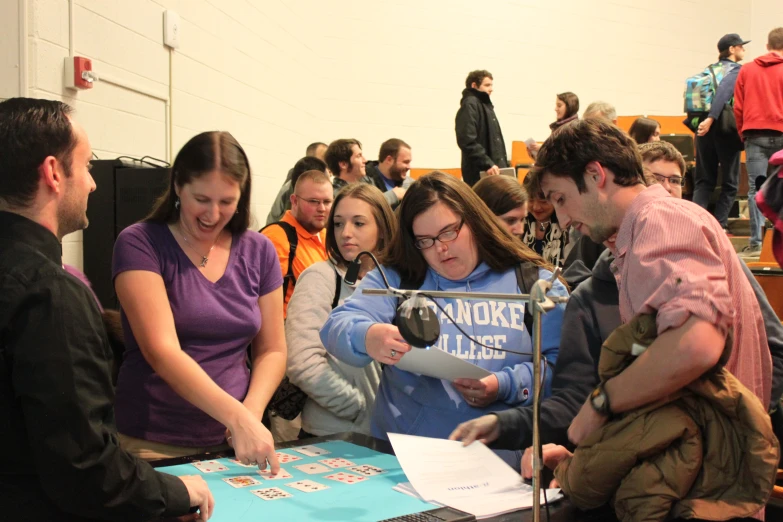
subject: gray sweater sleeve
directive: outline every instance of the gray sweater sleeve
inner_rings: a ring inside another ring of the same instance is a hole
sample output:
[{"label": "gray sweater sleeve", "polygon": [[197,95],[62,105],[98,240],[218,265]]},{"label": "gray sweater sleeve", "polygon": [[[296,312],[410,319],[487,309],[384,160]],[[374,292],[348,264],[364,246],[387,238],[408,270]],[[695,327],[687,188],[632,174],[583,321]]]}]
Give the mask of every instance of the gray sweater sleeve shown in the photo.
[{"label": "gray sweater sleeve", "polygon": [[[383,193],[384,197],[389,204],[394,208],[401,202],[393,190],[389,190]],[[407,190],[414,181],[409,175],[402,183],[402,188]]]},{"label": "gray sweater sleeve", "polygon": [[384,191],[383,195],[389,205],[393,207],[399,203],[399,199],[393,190],[389,190],[385,192]]},{"label": "gray sweater sleeve", "polygon": [[762,288],[744,261],[740,259],[742,269],[749,281],[757,299],[762,314],[773,366],[772,371],[771,401],[770,410],[777,406],[783,394],[783,325],[770,304]]},{"label": "gray sweater sleeve", "polygon": [[281,220],[286,211],[290,208],[290,196],[293,192],[290,181],[286,181],[282,186],[275,199],[266,220],[266,225],[276,222]]},{"label": "gray sweater sleeve", "polygon": [[335,271],[328,262],[318,262],[307,269],[300,275],[288,306],[285,326],[288,349],[287,374],[291,382],[304,391],[312,400],[339,417],[349,420],[354,420],[365,407],[365,399],[359,390],[331,365],[330,360],[331,356],[322,345],[319,334],[331,311],[331,305],[336,289]]}]

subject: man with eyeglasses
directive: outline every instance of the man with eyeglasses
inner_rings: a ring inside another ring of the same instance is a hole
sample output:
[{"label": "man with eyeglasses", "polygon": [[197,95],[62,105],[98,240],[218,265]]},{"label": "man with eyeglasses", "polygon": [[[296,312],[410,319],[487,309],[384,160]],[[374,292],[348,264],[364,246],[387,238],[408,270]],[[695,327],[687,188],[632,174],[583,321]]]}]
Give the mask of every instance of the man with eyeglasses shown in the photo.
[{"label": "man with eyeglasses", "polygon": [[642,159],[645,178],[649,185],[660,184],[673,196],[677,198],[682,198],[682,190],[685,180],[684,176],[686,165],[683,156],[672,144],[663,141],[640,144],[639,149]]},{"label": "man with eyeglasses", "polygon": [[304,173],[297,179],[291,199],[291,210],[286,211],[281,221],[267,226],[262,231],[272,242],[277,252],[284,280],[284,314],[287,314],[287,305],[293,293],[296,281],[301,273],[311,265],[327,259],[325,244],[325,228],[333,200],[332,184],[327,174],[316,169]]}]

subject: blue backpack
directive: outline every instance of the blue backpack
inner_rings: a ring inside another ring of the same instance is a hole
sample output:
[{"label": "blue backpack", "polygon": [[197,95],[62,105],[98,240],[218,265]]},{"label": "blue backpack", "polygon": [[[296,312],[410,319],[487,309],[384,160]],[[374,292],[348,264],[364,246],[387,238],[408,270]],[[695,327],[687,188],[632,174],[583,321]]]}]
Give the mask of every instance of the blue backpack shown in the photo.
[{"label": "blue backpack", "polygon": [[684,95],[684,111],[689,114],[694,113],[709,113],[719,84],[723,79],[726,73],[726,68],[721,62],[707,67],[701,72],[687,79]]}]

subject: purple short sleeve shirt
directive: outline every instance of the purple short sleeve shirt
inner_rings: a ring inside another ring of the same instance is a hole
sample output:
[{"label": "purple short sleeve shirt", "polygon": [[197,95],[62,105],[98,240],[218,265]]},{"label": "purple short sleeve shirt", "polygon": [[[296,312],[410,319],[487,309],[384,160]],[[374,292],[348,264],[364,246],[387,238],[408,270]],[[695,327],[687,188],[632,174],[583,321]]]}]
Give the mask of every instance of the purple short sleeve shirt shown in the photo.
[{"label": "purple short sleeve shirt", "polygon": [[[248,390],[250,373],[246,363],[247,348],[261,328],[262,320],[257,299],[282,286],[282,278],[278,258],[273,246],[266,236],[250,231],[234,236],[227,267],[223,276],[215,284],[206,279],[181,249],[166,224],[138,223],[123,230],[115,243],[113,261],[113,278],[125,271],[138,270],[153,272],[163,277],[181,348],[200,365],[215,383],[236,399],[243,400]],[[151,367],[143,357],[126,317],[123,312],[122,319],[126,349],[118,380],[116,398],[116,419],[119,432],[134,437],[166,444],[193,447],[217,445],[223,442],[225,427],[177,394]]]}]

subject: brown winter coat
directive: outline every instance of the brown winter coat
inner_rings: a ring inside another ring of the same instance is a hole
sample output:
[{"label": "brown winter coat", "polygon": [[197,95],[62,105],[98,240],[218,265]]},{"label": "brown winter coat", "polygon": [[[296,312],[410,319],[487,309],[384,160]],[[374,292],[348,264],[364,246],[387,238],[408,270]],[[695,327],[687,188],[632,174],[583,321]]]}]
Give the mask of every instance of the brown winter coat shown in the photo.
[{"label": "brown winter coat", "polygon": [[[718,366],[682,390],[652,405],[620,415],[592,434],[576,449],[574,456],[558,465],[555,475],[564,491],[579,508],[591,509],[612,501],[618,518],[624,522],[661,521],[668,516],[717,520],[752,516],[763,508],[774,486],[779,454],[778,442],[773,434],[769,417],[762,403],[722,366],[722,362]],[[603,382],[620,373],[656,338],[655,315],[641,315],[614,331],[603,344],[599,365],[599,375]],[[729,338],[724,355],[725,359],[732,344]]]}]

